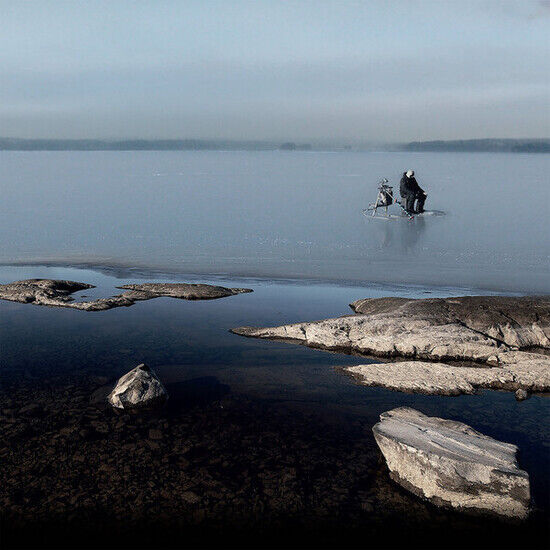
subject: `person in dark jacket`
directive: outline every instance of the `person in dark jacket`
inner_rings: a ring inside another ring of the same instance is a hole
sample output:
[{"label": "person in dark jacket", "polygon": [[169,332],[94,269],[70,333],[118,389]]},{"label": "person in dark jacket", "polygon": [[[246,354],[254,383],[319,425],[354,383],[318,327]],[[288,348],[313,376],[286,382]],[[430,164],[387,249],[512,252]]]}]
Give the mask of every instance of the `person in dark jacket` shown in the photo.
[{"label": "person in dark jacket", "polygon": [[[403,174],[400,183],[400,194],[405,203],[404,208],[409,214],[420,213],[424,212],[424,205],[427,195],[421,187],[418,184],[414,176],[414,170],[409,170]],[[415,207],[415,201],[417,201],[416,210]]]}]

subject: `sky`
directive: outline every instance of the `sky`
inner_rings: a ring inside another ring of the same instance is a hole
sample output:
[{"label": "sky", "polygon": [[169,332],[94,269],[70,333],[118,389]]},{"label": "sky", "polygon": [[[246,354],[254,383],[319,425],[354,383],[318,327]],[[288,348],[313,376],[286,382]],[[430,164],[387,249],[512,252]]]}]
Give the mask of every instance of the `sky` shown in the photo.
[{"label": "sky", "polygon": [[0,0],[0,136],[35,138],[198,138],[207,139],[382,142],[441,139],[550,137],[550,0],[484,0],[282,1],[270,0],[100,1],[56,0],[26,1]]}]

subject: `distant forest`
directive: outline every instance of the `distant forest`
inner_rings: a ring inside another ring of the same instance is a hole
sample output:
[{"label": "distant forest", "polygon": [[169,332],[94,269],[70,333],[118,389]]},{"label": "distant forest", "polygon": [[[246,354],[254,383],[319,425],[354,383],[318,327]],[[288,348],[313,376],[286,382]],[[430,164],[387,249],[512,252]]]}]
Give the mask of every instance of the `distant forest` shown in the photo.
[{"label": "distant forest", "polygon": [[436,141],[412,142],[404,145],[400,148],[405,151],[434,152],[497,152],[520,153],[550,153],[550,139],[474,139],[472,140]]},{"label": "distant forest", "polygon": [[141,151],[186,150],[271,150],[279,148],[279,144],[255,141],[209,140],[184,139],[148,140],[137,139],[133,140],[109,140],[87,139],[34,139],[0,138],[0,150],[33,151]]},{"label": "distant forest", "polygon": [[145,140],[141,139],[127,140],[71,139],[34,139],[0,138],[0,150],[23,151],[170,151],[187,150],[194,151],[207,150],[290,151],[385,151],[436,152],[495,152],[518,153],[550,153],[550,139],[479,139],[467,140],[414,142],[396,145],[362,145],[358,146],[331,144],[333,145],[286,142],[215,140],[181,139]]}]

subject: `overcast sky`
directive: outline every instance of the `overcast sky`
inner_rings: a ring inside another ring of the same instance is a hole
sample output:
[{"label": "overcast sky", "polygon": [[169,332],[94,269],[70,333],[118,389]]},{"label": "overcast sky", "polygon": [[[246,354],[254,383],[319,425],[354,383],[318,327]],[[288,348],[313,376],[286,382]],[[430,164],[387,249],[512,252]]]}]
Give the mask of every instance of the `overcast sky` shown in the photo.
[{"label": "overcast sky", "polygon": [[36,1],[0,0],[0,136],[22,137],[151,138],[314,139],[389,141],[490,137],[550,137],[550,2],[537,0],[347,1],[230,1]]}]

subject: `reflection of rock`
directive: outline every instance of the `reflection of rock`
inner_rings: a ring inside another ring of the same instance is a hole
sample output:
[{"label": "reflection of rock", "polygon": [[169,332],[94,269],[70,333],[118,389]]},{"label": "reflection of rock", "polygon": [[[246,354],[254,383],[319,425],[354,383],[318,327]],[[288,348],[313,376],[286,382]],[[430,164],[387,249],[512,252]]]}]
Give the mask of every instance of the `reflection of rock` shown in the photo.
[{"label": "reflection of rock", "polygon": [[119,379],[115,387],[109,395],[108,400],[110,404],[117,408],[126,409],[152,406],[166,400],[168,396],[167,392],[155,373],[146,364],[141,364]]},{"label": "reflection of rock", "polygon": [[415,494],[436,504],[464,511],[488,512],[512,518],[525,519],[529,513],[530,495],[529,475],[519,468],[516,459],[517,447],[491,438],[480,433],[463,423],[427,416],[413,409],[403,407],[381,414],[381,421],[373,427],[374,436],[386,460],[392,479]]},{"label": "reflection of rock", "polygon": [[351,305],[357,314],[331,319],[266,328],[241,327],[232,331],[238,334],[252,337],[289,340],[316,348],[386,357],[405,357],[417,360],[446,361],[473,361],[484,364],[485,368],[452,367],[441,363],[408,363],[365,365],[348,369],[362,382],[368,385],[382,385],[393,389],[450,395],[473,392],[474,388],[481,387],[515,390],[521,388],[531,391],[546,391],[550,389],[550,356],[517,350],[550,347],[550,297],[530,297],[518,298],[496,297],[465,297],[442,299],[412,300],[404,298],[388,298],[359,300]]},{"label": "reflection of rock", "polygon": [[119,288],[128,289],[123,293],[113,297],[81,302],[75,302],[70,295],[75,292],[86,289],[93,288],[93,285],[78,282],[43,279],[31,279],[0,285],[0,299],[45,306],[62,307],[92,311],[108,310],[117,307],[127,307],[132,305],[137,301],[147,300],[164,296],[190,300],[213,299],[220,298],[253,291],[249,289],[235,288],[228,288],[203,284],[171,283],[152,283],[125,285]]}]

